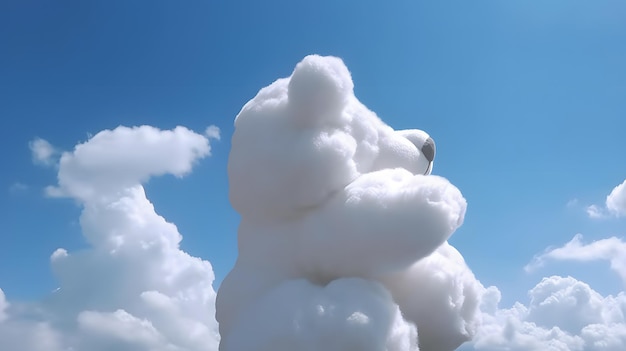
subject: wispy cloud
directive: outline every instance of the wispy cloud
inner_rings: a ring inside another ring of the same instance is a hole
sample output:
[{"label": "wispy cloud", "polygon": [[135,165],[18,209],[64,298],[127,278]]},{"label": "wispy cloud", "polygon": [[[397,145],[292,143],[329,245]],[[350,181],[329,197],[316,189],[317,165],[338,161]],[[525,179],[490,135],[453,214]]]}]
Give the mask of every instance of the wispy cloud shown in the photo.
[{"label": "wispy cloud", "polygon": [[46,140],[41,138],[36,138],[29,142],[29,147],[31,151],[33,162],[40,165],[49,166],[54,165],[56,162],[60,153],[55,147]]},{"label": "wispy cloud", "polygon": [[589,205],[591,206],[587,206],[586,211],[587,214],[590,218],[595,219],[600,219],[608,217],[608,213],[602,208],[596,205]]},{"label": "wispy cloud", "polygon": [[566,207],[569,208],[574,208],[578,206],[579,204],[579,200],[577,198],[573,198],[566,203]]},{"label": "wispy cloud", "polygon": [[9,188],[9,192],[13,194],[24,192],[28,190],[29,188],[29,186],[21,182],[14,182]]},{"label": "wispy cloud", "polygon": [[548,249],[543,253],[534,257],[532,261],[524,268],[528,273],[544,265],[549,261],[577,261],[581,262],[600,261],[609,261],[612,269],[619,275],[626,285],[626,242],[619,238],[613,237],[599,240],[586,244],[582,242],[583,236],[577,233],[568,243],[561,247]]},{"label": "wispy cloud", "polygon": [[207,138],[216,140],[220,140],[221,137],[220,134],[221,133],[220,128],[214,125],[210,125],[210,126],[206,128],[205,133],[204,133]]}]

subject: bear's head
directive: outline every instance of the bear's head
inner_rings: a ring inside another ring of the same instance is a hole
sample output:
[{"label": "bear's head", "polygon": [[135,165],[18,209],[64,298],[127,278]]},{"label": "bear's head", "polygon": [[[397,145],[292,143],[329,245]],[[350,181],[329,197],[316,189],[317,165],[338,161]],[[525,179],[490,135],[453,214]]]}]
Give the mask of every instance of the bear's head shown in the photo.
[{"label": "bear's head", "polygon": [[312,55],[306,57],[298,64],[290,77],[277,80],[263,89],[243,107],[236,119],[228,168],[230,184],[230,200],[234,207],[242,216],[264,220],[285,219],[324,203],[330,196],[350,183],[363,174],[388,168],[403,168],[414,174],[430,174],[435,156],[435,143],[426,132],[419,130],[394,131],[354,97],[352,77],[340,58]]}]

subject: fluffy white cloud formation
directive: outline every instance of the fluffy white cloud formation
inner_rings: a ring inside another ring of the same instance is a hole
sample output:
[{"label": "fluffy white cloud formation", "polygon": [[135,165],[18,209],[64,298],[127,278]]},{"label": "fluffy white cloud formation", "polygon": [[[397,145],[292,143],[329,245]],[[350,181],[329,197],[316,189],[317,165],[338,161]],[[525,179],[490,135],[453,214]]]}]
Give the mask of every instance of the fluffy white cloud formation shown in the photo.
[{"label": "fluffy white cloud formation", "polygon": [[[391,350],[417,350],[417,334],[415,326],[404,321],[398,308],[385,288],[375,282],[354,278],[335,280],[323,287],[304,280],[291,280],[282,284],[255,302],[246,316],[233,331],[221,347],[225,349],[270,351],[283,350],[325,350],[334,351],[353,350],[368,351]],[[263,326],[260,333],[259,326]]]},{"label": "fluffy white cloud formation", "polygon": [[480,300],[484,291],[483,287],[476,279],[465,263],[460,253],[448,243],[444,243],[434,253],[415,263],[409,268],[387,276],[383,280],[391,291],[396,302],[400,305],[406,318],[416,323],[420,334],[420,344],[423,350],[451,350],[455,348],[475,333],[481,321],[475,315]]},{"label": "fluffy white cloud formation", "polygon": [[603,208],[596,205],[592,205],[588,206],[586,210],[588,215],[592,218],[603,218],[608,216],[621,217],[626,217],[626,179],[621,184],[617,185],[606,198],[605,204],[606,208]]},{"label": "fluffy white cloud formation", "polygon": [[236,119],[228,167],[231,203],[242,216],[239,232],[239,255],[235,266],[219,288],[216,307],[222,340],[221,351],[280,350],[380,350],[395,351],[416,350],[418,342],[421,350],[451,350],[472,337],[476,328],[481,287],[458,252],[445,242],[463,222],[466,203],[459,190],[442,177],[430,175],[436,146],[428,134],[420,130],[394,131],[355,97],[350,72],[339,58],[312,55],[299,62],[290,77],[281,79],[264,88],[244,106]]},{"label": "fluffy white cloud formation", "polygon": [[571,277],[552,276],[544,279],[529,291],[530,302],[526,305],[517,302],[510,309],[499,309],[500,293],[496,288],[490,287],[483,296],[482,307],[482,324],[473,342],[473,348],[477,350],[494,351],[498,350],[519,351],[621,351],[626,349],[626,296],[623,292],[615,296],[602,296],[587,285]]},{"label": "fluffy white cloud formation", "polygon": [[[51,256],[52,269],[61,287],[34,309],[35,313],[12,312],[10,308],[4,316],[4,296],[0,294],[0,313],[5,319],[0,325],[0,349],[20,351],[37,350],[91,351],[106,350],[186,351],[216,350],[219,339],[214,313],[215,292],[212,287],[214,276],[210,263],[189,255],[179,249],[181,236],[175,226],[156,213],[141,184],[151,177],[166,174],[182,176],[190,172],[194,163],[210,154],[209,139],[182,127],[164,131],[148,126],[131,128],[121,127],[100,132],[84,143],[77,145],[73,151],[63,153],[59,162],[58,186],[50,187],[49,193],[76,199],[84,207],[79,221],[84,235],[91,247],[74,253],[59,248]],[[24,340],[35,343],[29,346]]]},{"label": "fluffy white cloud formation", "polygon": [[540,255],[534,257],[532,261],[525,267],[525,271],[531,271],[542,266],[548,261],[552,260],[557,261],[577,261],[584,262],[601,260],[605,260],[609,261],[612,269],[621,277],[622,281],[626,284],[626,243],[621,239],[614,237],[595,241],[588,244],[582,243],[582,234],[577,234],[567,243],[561,247],[551,249]]},{"label": "fluffy white cloud formation", "polygon": [[195,161],[210,154],[209,142],[206,137],[183,127],[177,127],[172,130],[161,131],[151,126],[142,126],[133,128],[119,127],[114,130],[105,130],[95,135],[87,142],[76,146],[74,151],[63,153],[59,162],[58,187],[48,187],[48,193],[52,195],[73,197],[86,202],[113,194],[122,189],[129,189],[148,180],[149,177],[170,174],[181,177],[190,172]]},{"label": "fluffy white cloud formation", "polygon": [[[537,351],[542,350],[615,351],[626,349],[626,294],[621,292],[615,296],[602,296],[585,283],[570,277],[552,276],[544,279],[528,292],[530,300],[527,305],[517,302],[509,309],[499,309],[500,293],[497,288],[491,287],[483,293],[481,303],[482,321],[472,346],[476,350],[520,350]],[[571,260],[583,262],[598,260],[607,260],[626,284],[626,244],[620,239],[613,237],[584,244],[582,235],[578,234],[562,247],[547,250],[542,254],[538,255],[525,267],[525,271],[532,271],[552,260]]]}]

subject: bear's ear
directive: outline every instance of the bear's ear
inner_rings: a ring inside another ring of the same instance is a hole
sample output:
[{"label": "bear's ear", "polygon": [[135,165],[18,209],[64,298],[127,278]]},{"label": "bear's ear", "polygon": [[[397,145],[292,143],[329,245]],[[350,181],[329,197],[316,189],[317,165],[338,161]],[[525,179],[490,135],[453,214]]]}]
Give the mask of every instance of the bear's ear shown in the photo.
[{"label": "bear's ear", "polygon": [[425,132],[421,130],[417,129],[412,129],[408,130],[404,130],[398,131],[399,134],[414,144],[417,149],[421,152],[428,162],[428,167],[424,173],[425,175],[429,175],[431,173],[434,160],[436,153],[436,146],[434,140]]},{"label": "bear's ear", "polygon": [[310,55],[304,58],[296,67],[290,79],[288,90],[288,99],[292,117],[306,124],[331,121],[340,118],[343,109],[348,100],[353,94],[353,82],[349,71],[341,59],[329,56]]}]

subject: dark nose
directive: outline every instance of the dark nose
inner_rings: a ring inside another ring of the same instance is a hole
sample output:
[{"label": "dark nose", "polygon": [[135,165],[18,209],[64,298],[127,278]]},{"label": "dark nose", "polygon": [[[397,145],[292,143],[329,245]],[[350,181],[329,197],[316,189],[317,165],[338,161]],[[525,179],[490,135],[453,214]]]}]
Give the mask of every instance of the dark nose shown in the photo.
[{"label": "dark nose", "polygon": [[424,143],[424,144],[421,149],[422,152],[429,162],[433,162],[435,155],[436,149],[434,141],[432,138],[428,138]]}]

